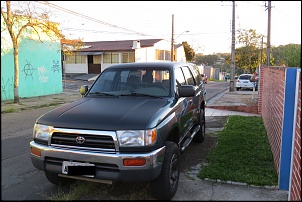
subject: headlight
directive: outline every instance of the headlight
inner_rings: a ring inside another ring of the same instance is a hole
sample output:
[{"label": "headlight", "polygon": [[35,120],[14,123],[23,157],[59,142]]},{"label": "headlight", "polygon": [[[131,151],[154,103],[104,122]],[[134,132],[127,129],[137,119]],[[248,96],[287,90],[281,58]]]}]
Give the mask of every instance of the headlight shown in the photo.
[{"label": "headlight", "polygon": [[39,124],[35,124],[34,126],[33,135],[33,139],[38,142],[43,143],[43,142],[47,144],[50,137],[51,132],[53,128],[52,126],[48,126]]},{"label": "headlight", "polygon": [[157,133],[156,129],[151,129],[149,130],[133,130],[117,131],[117,135],[119,144],[121,147],[142,146],[145,146],[154,144],[156,140],[157,134]]}]

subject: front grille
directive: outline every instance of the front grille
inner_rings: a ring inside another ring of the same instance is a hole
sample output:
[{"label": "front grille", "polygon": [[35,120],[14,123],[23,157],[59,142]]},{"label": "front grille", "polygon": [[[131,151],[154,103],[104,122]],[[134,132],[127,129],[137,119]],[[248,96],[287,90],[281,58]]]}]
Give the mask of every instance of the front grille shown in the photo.
[{"label": "front grille", "polygon": [[[73,148],[89,150],[95,150],[108,151],[112,152],[115,151],[115,146],[113,138],[111,136],[105,135],[82,134],[78,134],[59,132],[55,132],[52,134],[51,141],[51,145],[54,146],[59,147],[57,146],[64,147]],[[81,144],[77,142],[76,143],[76,138],[80,136],[82,137],[86,140]]]}]

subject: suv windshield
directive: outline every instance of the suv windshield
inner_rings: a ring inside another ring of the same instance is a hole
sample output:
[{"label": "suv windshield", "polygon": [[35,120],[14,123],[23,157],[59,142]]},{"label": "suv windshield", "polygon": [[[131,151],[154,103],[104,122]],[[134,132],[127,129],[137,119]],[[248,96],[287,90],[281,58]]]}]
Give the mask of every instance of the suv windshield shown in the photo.
[{"label": "suv windshield", "polygon": [[95,82],[89,91],[89,95],[103,95],[107,96],[109,95],[118,96],[122,95],[137,96],[144,96],[166,97],[170,96],[170,74],[169,70],[165,69],[151,68],[135,68],[137,69],[129,68],[120,68],[116,69],[110,69],[104,70],[100,76]]}]

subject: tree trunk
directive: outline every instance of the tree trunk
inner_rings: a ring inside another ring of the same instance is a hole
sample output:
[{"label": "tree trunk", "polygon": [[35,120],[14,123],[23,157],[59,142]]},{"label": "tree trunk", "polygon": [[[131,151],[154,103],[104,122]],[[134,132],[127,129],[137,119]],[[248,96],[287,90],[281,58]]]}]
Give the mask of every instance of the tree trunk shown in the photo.
[{"label": "tree trunk", "polygon": [[18,44],[16,44],[18,43],[14,44],[14,103],[19,103],[19,95],[18,91],[19,81],[19,71],[18,54]]}]

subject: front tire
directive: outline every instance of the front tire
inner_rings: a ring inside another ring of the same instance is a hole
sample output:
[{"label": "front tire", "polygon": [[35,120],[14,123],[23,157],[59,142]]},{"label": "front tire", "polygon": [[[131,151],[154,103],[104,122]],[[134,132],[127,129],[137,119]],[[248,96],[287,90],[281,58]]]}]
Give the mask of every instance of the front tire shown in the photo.
[{"label": "front tire", "polygon": [[161,200],[171,200],[172,198],[175,194],[177,190],[179,180],[180,168],[180,161],[179,163],[180,153],[177,144],[173,142],[167,141],[166,144],[166,151],[162,167],[161,174],[155,180],[151,182],[151,189],[154,197]]},{"label": "front tire", "polygon": [[194,137],[194,141],[198,142],[200,143],[204,141],[205,137],[205,114],[203,109],[201,109],[200,112],[199,122],[200,128]]}]

